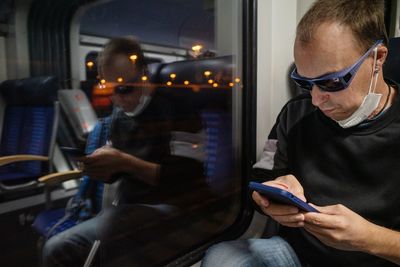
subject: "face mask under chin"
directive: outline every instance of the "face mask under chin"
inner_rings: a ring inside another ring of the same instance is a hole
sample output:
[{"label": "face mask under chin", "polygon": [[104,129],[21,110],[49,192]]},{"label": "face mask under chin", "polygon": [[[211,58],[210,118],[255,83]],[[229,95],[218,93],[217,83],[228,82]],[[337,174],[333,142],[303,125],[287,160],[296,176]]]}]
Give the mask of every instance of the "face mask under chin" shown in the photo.
[{"label": "face mask under chin", "polygon": [[343,120],[337,121],[338,124],[343,128],[349,128],[357,125],[366,120],[378,106],[379,105],[382,94],[370,93],[368,93],[365,97],[362,103],[356,111],[348,118]]},{"label": "face mask under chin", "polygon": [[142,92],[140,98],[139,97],[139,102],[133,110],[128,112],[124,112],[126,116],[132,117],[136,116],[142,112],[146,107],[150,101],[151,99],[150,92],[144,88],[142,88]]},{"label": "face mask under chin", "polygon": [[[335,121],[343,128],[349,128],[357,125],[366,120],[379,105],[382,95],[375,93],[379,72],[376,67],[377,55],[377,51],[378,50],[374,49],[374,56],[373,73],[371,77],[368,93],[364,98],[361,104],[357,109],[349,118],[343,120]],[[373,91],[371,89],[373,85]]]}]

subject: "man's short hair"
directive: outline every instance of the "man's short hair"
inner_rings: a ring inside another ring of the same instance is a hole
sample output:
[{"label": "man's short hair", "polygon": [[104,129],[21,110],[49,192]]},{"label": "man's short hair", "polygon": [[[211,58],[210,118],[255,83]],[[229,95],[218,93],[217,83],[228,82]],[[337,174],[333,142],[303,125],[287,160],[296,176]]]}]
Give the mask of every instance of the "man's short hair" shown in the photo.
[{"label": "man's short hair", "polygon": [[103,51],[99,54],[98,59],[99,73],[102,73],[102,69],[107,65],[111,65],[115,55],[123,55],[128,57],[132,56],[136,56],[135,60],[134,58],[135,65],[139,71],[146,71],[147,67],[146,61],[142,50],[138,42],[134,38],[130,37],[118,37],[116,38],[112,38],[104,47]]},{"label": "man's short hair", "polygon": [[302,18],[297,27],[297,39],[305,44],[311,42],[318,26],[325,22],[335,22],[349,27],[352,31],[360,48],[366,51],[370,47],[379,39],[383,39],[385,45],[387,45],[388,39],[385,27],[384,18],[384,0],[317,0]]}]

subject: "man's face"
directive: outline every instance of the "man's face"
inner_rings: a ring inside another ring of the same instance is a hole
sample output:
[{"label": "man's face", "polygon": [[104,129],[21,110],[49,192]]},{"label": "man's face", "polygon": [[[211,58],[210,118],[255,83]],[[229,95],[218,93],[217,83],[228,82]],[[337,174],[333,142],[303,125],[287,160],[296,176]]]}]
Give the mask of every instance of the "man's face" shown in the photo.
[{"label": "man's face", "polygon": [[[313,78],[326,74],[342,70],[354,64],[365,52],[358,46],[350,29],[344,26],[333,23],[323,23],[317,29],[314,35],[314,39],[305,45],[296,39],[294,50],[294,56],[298,74],[304,77]],[[326,92],[314,85],[311,92],[312,99],[312,103],[322,111],[327,116],[335,120],[342,120],[348,118],[361,104],[368,91],[372,73],[373,65],[373,57],[369,56],[362,64],[351,83],[346,89],[335,92]]]},{"label": "man's face", "polygon": [[[113,61],[111,65],[104,66],[103,69],[102,78],[106,80],[107,84],[106,86],[111,86],[115,87],[119,85],[125,85],[133,82],[133,81],[137,82],[139,76],[139,82],[141,73],[138,72],[135,66],[128,56],[119,54],[113,56]],[[126,112],[130,112],[134,110],[139,103],[142,92],[141,88],[136,87],[132,92],[122,94],[116,93],[113,94],[111,99],[115,105],[121,108]]]}]

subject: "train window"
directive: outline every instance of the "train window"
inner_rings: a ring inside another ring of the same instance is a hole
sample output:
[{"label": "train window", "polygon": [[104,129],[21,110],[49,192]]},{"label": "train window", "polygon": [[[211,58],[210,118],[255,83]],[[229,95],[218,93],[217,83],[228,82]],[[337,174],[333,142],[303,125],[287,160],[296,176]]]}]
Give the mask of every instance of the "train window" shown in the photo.
[{"label": "train window", "polygon": [[[161,0],[59,1],[35,0],[25,2],[9,0],[0,4],[0,73],[0,135],[1,139],[0,156],[8,156],[19,152],[5,143],[5,136],[18,132],[19,139],[32,141],[25,147],[41,160],[50,160],[34,165],[20,165],[0,166],[0,232],[18,234],[0,241],[3,252],[0,261],[6,266],[30,266],[63,264],[67,266],[82,266],[85,262],[95,266],[152,266],[188,264],[198,259],[208,245],[226,235],[233,237],[242,228],[247,192],[245,185],[247,163],[243,163],[243,156],[254,144],[244,140],[249,131],[248,107],[252,101],[246,91],[250,75],[244,71],[248,30],[244,30],[246,0]],[[47,134],[28,128],[24,122],[41,120],[52,114],[49,125],[37,127]],[[38,146],[40,137],[49,142],[40,152],[29,148]],[[24,177],[27,166],[41,169]],[[35,106],[32,112],[23,106]],[[13,244],[12,239],[25,240]],[[11,109],[13,118],[6,115]],[[44,105],[43,110],[39,110],[39,103]]]}]

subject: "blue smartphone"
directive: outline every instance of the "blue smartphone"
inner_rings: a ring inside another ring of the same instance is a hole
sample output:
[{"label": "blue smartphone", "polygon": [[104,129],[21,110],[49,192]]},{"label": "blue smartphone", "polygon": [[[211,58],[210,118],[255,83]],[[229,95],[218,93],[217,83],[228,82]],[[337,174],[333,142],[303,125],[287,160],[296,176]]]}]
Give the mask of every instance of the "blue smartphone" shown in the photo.
[{"label": "blue smartphone", "polygon": [[295,206],[304,211],[311,212],[320,212],[307,203],[302,200],[291,193],[285,190],[255,182],[250,182],[249,184],[249,188],[257,192],[266,197],[270,200],[277,203]]},{"label": "blue smartphone", "polygon": [[86,155],[85,150],[80,148],[72,147],[60,147],[60,148],[63,152],[71,157],[82,157]]}]

